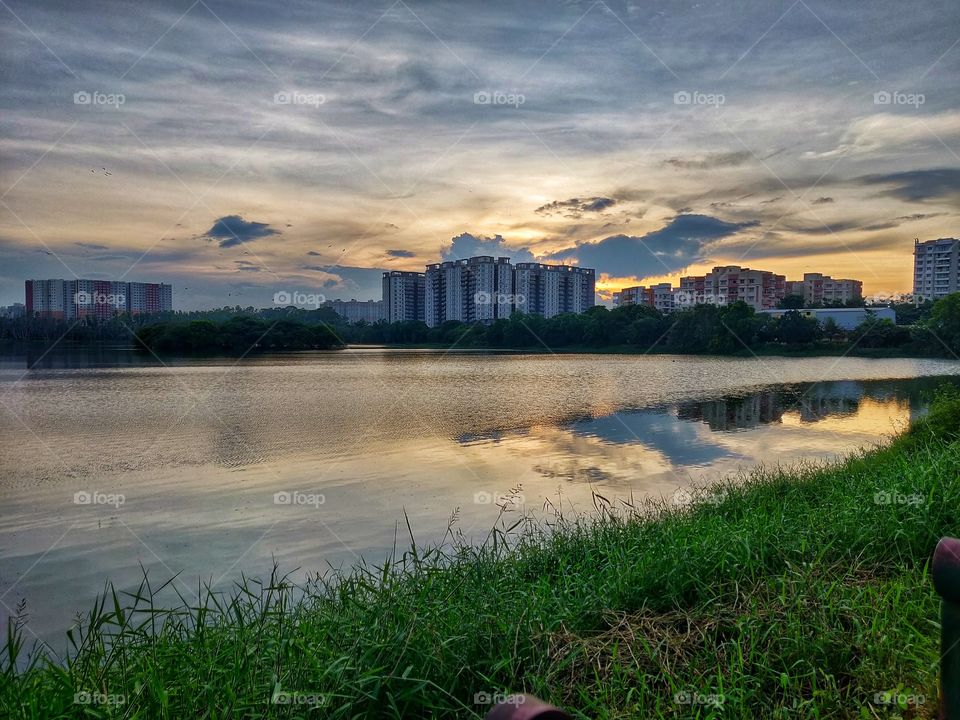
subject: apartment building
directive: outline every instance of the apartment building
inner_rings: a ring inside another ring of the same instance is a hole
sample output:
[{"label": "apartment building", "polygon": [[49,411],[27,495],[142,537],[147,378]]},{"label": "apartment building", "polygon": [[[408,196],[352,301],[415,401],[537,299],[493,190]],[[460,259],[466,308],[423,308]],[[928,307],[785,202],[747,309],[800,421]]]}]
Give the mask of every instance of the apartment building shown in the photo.
[{"label": "apartment building", "polygon": [[913,292],[918,298],[935,300],[960,290],[960,240],[953,238],[942,238],[923,242],[915,239],[914,254],[914,275]]},{"label": "apartment building", "polygon": [[108,318],[121,313],[137,314],[158,313],[172,310],[172,288],[170,284],[81,279],[69,280],[59,279],[25,280],[25,315],[30,316],[69,320],[87,317]]},{"label": "apartment building", "polygon": [[[729,304],[739,301],[743,301],[755,310],[773,309],[786,293],[786,277],[770,271],[758,270],[732,265],[715,267],[703,277],[704,294],[718,304]],[[699,278],[688,278],[694,285],[698,284]]]},{"label": "apartment building", "polygon": [[652,291],[644,286],[630,286],[622,289],[613,293],[613,303],[615,307],[620,307],[630,305],[642,305],[653,306],[653,296]]},{"label": "apartment building", "polygon": [[420,272],[402,271],[388,271],[383,273],[382,282],[382,297],[384,318],[389,322],[414,321],[423,321],[425,306],[425,274]]},{"label": "apartment building", "polygon": [[815,304],[845,303],[862,299],[862,281],[851,279],[834,279],[830,276],[819,273],[804,273],[802,281],[786,281],[786,295],[797,295],[803,297],[806,307]]},{"label": "apartment building", "polygon": [[425,280],[425,321],[428,326],[433,327],[450,320],[465,322],[489,322],[495,319],[509,317],[513,310],[513,270],[508,257],[478,256],[470,258],[426,265]]},{"label": "apartment building", "polygon": [[330,308],[342,318],[351,323],[361,322],[374,323],[384,319],[384,304],[382,300],[359,301],[352,299],[348,301],[342,300],[334,300],[328,301],[324,305]]},{"label": "apartment building", "polygon": [[595,304],[595,270],[576,266],[552,265],[537,263],[518,263],[514,270],[515,310],[519,312],[539,315],[548,318],[564,313],[583,313]]}]

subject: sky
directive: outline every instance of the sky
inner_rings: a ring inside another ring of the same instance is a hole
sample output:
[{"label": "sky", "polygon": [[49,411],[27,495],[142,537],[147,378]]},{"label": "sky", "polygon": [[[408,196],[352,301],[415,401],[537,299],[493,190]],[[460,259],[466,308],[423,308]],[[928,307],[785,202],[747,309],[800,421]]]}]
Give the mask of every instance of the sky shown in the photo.
[{"label": "sky", "polygon": [[913,240],[960,236],[960,5],[954,0],[859,0],[656,1],[430,2],[423,0],[342,3],[191,0],[145,2],[0,0],[0,304],[22,302],[25,278],[105,278],[172,283],[175,309],[270,305],[276,292],[318,293],[328,298],[379,299],[381,271],[482,254],[597,268],[600,302],[618,287],[671,280],[725,263],[772,270],[798,280],[805,271],[861,279],[868,296],[910,291]]}]

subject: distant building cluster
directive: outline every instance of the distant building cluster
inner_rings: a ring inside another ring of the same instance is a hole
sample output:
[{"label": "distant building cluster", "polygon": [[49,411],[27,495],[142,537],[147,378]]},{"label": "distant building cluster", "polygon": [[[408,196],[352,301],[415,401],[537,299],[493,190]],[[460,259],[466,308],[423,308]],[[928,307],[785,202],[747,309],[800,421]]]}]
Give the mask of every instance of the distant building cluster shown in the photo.
[{"label": "distant building cluster", "polygon": [[848,302],[862,298],[862,282],[858,280],[836,279],[817,273],[806,273],[801,281],[787,281],[785,276],[769,271],[731,265],[714,267],[707,275],[680,277],[680,287],[673,287],[669,282],[648,286],[636,286],[624,288],[613,294],[614,306],[637,304],[651,306],[662,312],[669,312],[701,304],[725,305],[742,301],[757,311],[775,309],[780,301],[788,295],[801,295],[806,303]]},{"label": "distant building cluster", "polygon": [[424,321],[430,328],[452,320],[463,322],[487,322],[508,317],[515,312],[537,315],[548,318],[564,313],[582,313],[595,304],[595,270],[576,266],[523,263],[512,265],[508,257],[478,256],[470,258],[427,265],[425,272],[391,271],[383,273],[383,316],[388,322],[409,321]]},{"label": "distant building cluster", "polygon": [[323,306],[328,307],[349,323],[365,322],[372,324],[384,319],[384,302],[377,300],[360,301],[353,299],[348,301],[344,300],[333,300],[325,302]]},{"label": "distant building cluster", "polygon": [[924,299],[937,300],[949,294],[960,291],[960,240],[952,238],[942,238],[923,242],[916,239],[914,249],[914,278],[913,291],[915,297]]},{"label": "distant building cluster", "polygon": [[169,284],[77,279],[25,280],[25,299],[24,314],[29,317],[38,317],[71,320],[89,316],[100,318],[108,318],[120,313],[139,314],[148,314],[172,311],[172,288]]}]

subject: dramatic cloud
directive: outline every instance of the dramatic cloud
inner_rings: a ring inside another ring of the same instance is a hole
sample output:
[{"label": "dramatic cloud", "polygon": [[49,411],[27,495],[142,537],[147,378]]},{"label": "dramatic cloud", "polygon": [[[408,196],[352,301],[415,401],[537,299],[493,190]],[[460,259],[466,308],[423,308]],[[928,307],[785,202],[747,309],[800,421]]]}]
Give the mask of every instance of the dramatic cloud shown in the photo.
[{"label": "dramatic cloud", "polygon": [[[893,2],[816,3],[658,3],[652,8],[637,2],[479,3],[275,3],[259,0],[209,5],[159,0],[151,4],[74,0],[8,0],[17,19],[0,25],[0,55],[7,68],[0,97],[1,179],[4,212],[0,212],[0,304],[23,301],[23,278],[98,274],[174,283],[176,309],[221,306],[227,297],[270,304],[278,283],[313,285],[325,266],[340,282],[326,293],[376,299],[382,270],[483,253],[522,259],[570,257],[619,279],[634,271],[662,273],[693,258],[722,262],[763,259],[764,266],[797,277],[805,270],[862,275],[868,292],[909,289],[911,240],[957,234],[957,171],[941,170],[960,148],[960,47],[954,47],[960,13],[956,0],[920,0],[907,11]],[[681,230],[698,215],[732,227],[705,226],[669,242],[656,232]],[[693,98],[717,92],[726,98],[721,108],[701,105]],[[121,107],[99,102],[115,92],[126,98]],[[524,103],[502,103],[512,93],[523,94]],[[680,90],[691,96],[689,105],[674,102]]]},{"label": "dramatic cloud", "polygon": [[756,222],[731,223],[710,216],[693,214],[682,214],[672,218],[664,228],[639,236],[619,235],[608,237],[595,243],[582,243],[573,248],[552,254],[548,259],[556,261],[576,261],[581,266],[592,267],[621,276],[634,276],[640,278],[677,272],[695,262],[703,260],[705,247],[713,241],[733,235],[741,230],[754,226]]},{"label": "dramatic cloud", "polygon": [[273,229],[266,223],[246,221],[239,215],[230,215],[222,217],[215,221],[212,227],[204,234],[205,238],[219,241],[219,246],[223,248],[231,247],[260,238],[280,234],[280,231]]},{"label": "dramatic cloud", "polygon": [[532,262],[536,259],[527,247],[513,248],[507,246],[503,237],[499,235],[492,237],[478,237],[465,232],[451,239],[451,245],[443,250],[442,254],[443,260],[456,260],[481,255],[500,257],[509,257],[515,262]]},{"label": "dramatic cloud", "polygon": [[542,215],[561,215],[568,218],[580,218],[584,212],[596,213],[601,212],[616,204],[616,200],[608,197],[593,197],[584,199],[574,198],[562,201],[555,201],[538,207],[535,212]]},{"label": "dramatic cloud", "polygon": [[922,202],[927,200],[952,198],[960,194],[960,168],[939,168],[926,170],[916,170],[870,175],[858,178],[859,182],[866,185],[881,185],[888,186],[883,194],[910,202]]}]

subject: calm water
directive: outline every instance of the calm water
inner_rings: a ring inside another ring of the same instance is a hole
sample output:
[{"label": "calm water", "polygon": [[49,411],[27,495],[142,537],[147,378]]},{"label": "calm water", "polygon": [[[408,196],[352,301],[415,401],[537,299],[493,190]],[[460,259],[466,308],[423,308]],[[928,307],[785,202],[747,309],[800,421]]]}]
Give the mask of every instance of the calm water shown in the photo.
[{"label": "calm water", "polygon": [[405,510],[420,542],[438,539],[454,509],[460,508],[459,527],[467,536],[482,537],[499,512],[490,499],[519,485],[527,509],[539,509],[547,496],[588,510],[592,488],[608,497],[667,496],[692,481],[708,481],[745,467],[826,458],[880,441],[923,411],[922,392],[940,384],[939,375],[960,376],[960,363],[928,360],[767,359],[455,353],[369,350],[232,360],[180,361],[165,367],[124,351],[7,358],[0,365],[0,620],[25,599],[30,630],[59,649],[76,612],[86,610],[108,579],[125,589],[139,581],[142,564],[158,582],[180,571],[179,587],[189,599],[200,577],[225,590],[240,574],[265,574],[275,560],[300,575],[387,554]]}]

